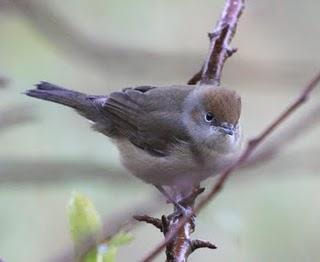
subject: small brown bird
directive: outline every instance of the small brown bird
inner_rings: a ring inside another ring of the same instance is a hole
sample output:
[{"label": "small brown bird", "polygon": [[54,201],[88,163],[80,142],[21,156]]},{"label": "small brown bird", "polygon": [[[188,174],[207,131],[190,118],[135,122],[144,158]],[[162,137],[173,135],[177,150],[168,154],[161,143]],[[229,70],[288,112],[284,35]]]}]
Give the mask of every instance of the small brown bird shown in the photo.
[{"label": "small brown bird", "polygon": [[107,96],[93,96],[70,90],[46,82],[42,82],[33,89],[26,92],[28,96],[51,101],[71,107],[92,122],[93,128],[111,138],[119,149],[124,166],[135,176],[146,182],[160,187],[166,185],[172,186],[197,184],[202,180],[219,172],[226,164],[239,147],[241,139],[239,122],[241,107],[241,100],[239,95],[235,92],[224,88],[207,85],[188,85],[161,87],[151,86],[141,86],[133,88],[126,88],[119,92],[114,92]]}]

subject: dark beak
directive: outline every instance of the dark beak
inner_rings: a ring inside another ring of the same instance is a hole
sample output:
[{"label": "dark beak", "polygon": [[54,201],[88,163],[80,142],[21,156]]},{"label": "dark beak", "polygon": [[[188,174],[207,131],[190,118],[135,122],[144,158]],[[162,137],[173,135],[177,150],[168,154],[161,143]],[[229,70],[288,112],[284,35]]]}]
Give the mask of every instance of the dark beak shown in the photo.
[{"label": "dark beak", "polygon": [[224,134],[232,136],[234,133],[234,131],[232,127],[224,126],[220,126],[220,132]]}]

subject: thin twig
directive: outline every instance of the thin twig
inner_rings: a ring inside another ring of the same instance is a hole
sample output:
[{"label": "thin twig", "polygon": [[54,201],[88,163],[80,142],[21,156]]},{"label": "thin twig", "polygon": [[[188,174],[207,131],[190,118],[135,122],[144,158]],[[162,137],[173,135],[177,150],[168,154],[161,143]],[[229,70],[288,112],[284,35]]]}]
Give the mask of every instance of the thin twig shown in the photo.
[{"label": "thin twig", "polygon": [[259,150],[243,164],[242,168],[252,168],[262,164],[269,161],[282,151],[287,146],[293,141],[297,138],[303,134],[309,129],[319,124],[320,120],[320,105],[318,104],[307,112],[301,117],[295,120],[296,121],[283,130],[275,137],[273,137],[271,141],[266,145],[262,145]]},{"label": "thin twig", "polygon": [[[237,23],[244,7],[244,0],[226,0],[225,7],[219,20],[213,32],[209,33],[210,45],[208,55],[202,68],[201,74],[199,73],[189,81],[189,84],[196,84],[198,76],[202,85],[210,84],[215,85],[219,85],[223,67],[226,59],[232,55],[236,50],[229,47],[232,38],[236,30]],[[194,250],[191,245],[190,235],[194,232],[195,224],[193,220],[194,216],[194,202],[198,194],[194,194],[191,202],[186,201],[183,206],[190,212],[190,215],[183,217],[177,217],[173,214],[168,216],[169,227],[166,231],[164,245],[160,250],[156,250],[155,254],[161,250],[166,245],[166,251],[167,261],[186,261],[188,257]],[[145,261],[151,260],[153,254],[150,255]],[[184,223],[180,223],[181,219]]]},{"label": "thin twig", "polygon": [[191,253],[195,251],[196,249],[203,248],[216,249],[217,247],[213,244],[208,241],[199,240],[197,239],[198,240],[193,240],[191,243],[190,247],[191,251],[190,251]]},{"label": "thin twig", "polygon": [[[193,219],[190,219],[177,234],[177,235],[166,247],[166,261],[186,261],[189,255],[196,249],[202,247],[212,248],[214,245],[209,242],[202,241],[198,240],[191,240],[191,234],[194,232],[195,226]],[[181,210],[176,205],[173,213],[167,216],[163,215],[160,219],[152,217],[146,215],[140,216],[135,216],[134,218],[139,221],[146,222],[153,225],[157,228],[163,233],[165,237],[173,231],[175,230],[176,225],[178,225],[181,218]],[[185,209],[185,212],[192,212],[194,205],[195,200],[205,189],[198,186],[193,188],[193,192],[188,196],[178,203]]]},{"label": "thin twig", "polygon": [[221,77],[223,67],[227,58],[237,51],[236,49],[229,46],[232,39],[235,33],[238,21],[241,15],[244,8],[244,0],[227,0],[223,11],[221,17],[218,22],[213,31],[209,33],[210,45],[208,55],[202,68],[200,72],[196,73],[188,82],[188,84],[196,84],[200,79],[200,84],[206,84],[219,85]]},{"label": "thin twig", "polygon": [[[218,180],[208,194],[208,195],[201,200],[194,210],[194,213],[199,213],[217,194],[222,188],[225,183],[232,173],[241,166],[261,143],[277,128],[294,112],[307,100],[310,94],[316,87],[320,80],[320,73],[318,73],[302,91],[298,97],[290,104],[286,110],[282,113],[268,126],[264,130],[260,135],[253,139],[249,140],[247,147],[240,156],[238,160],[224,170],[219,176]],[[156,257],[176,235],[183,226],[189,221],[193,214],[189,214],[181,219],[178,225],[175,230],[168,234],[164,241],[163,241],[148,254],[142,261],[150,261]]]},{"label": "thin twig", "polygon": [[[122,225],[127,223],[124,223],[128,220],[129,212],[128,214],[116,215],[111,218],[112,219],[108,218],[106,221],[106,225],[113,225],[112,221],[116,221],[117,226],[118,225]],[[106,240],[110,236],[115,232],[121,228],[122,227],[116,226],[112,226],[113,229],[109,230],[111,229],[109,228],[108,232],[104,232],[107,234],[102,234]],[[67,259],[69,259],[71,255],[70,251],[65,253],[65,256],[61,256],[64,258],[61,260],[62,259],[56,260],[52,260],[55,261],[71,261]],[[163,225],[165,225],[165,228],[169,228],[169,223],[166,216],[163,215],[161,219]],[[135,213],[143,213],[147,210],[144,209],[145,205],[142,206],[142,207],[138,205],[135,211]],[[90,247],[86,246],[84,249],[88,248],[87,249],[87,250],[93,248],[96,244],[96,242],[92,242],[92,246]],[[317,81],[319,81],[319,76],[318,74],[318,79],[315,78],[314,82],[311,86],[316,84]],[[252,159],[255,159],[255,156],[260,154],[257,151],[256,153],[252,155]],[[131,223],[131,228],[139,224],[133,223],[132,225]],[[311,110],[309,114],[313,113],[315,111]],[[252,164],[255,164],[250,162],[249,168]],[[148,213],[150,213],[150,210],[148,210]],[[168,232],[164,232],[165,235]]]},{"label": "thin twig", "polygon": [[162,227],[162,223],[161,219],[156,218],[146,215],[137,215],[133,216],[134,219],[140,222],[145,222],[154,226],[157,228],[161,231],[163,231]]}]

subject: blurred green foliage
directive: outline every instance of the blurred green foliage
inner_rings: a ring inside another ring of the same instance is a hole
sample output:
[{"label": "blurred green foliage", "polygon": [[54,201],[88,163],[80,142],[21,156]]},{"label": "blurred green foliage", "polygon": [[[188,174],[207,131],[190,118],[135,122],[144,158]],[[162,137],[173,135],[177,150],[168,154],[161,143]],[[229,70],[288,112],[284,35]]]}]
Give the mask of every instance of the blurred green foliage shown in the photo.
[{"label": "blurred green foliage", "polygon": [[101,230],[101,219],[94,206],[92,202],[84,195],[77,192],[74,192],[72,196],[68,205],[68,214],[70,230],[71,235],[73,240],[76,245],[80,242],[80,243],[87,237],[91,234],[95,234]]},{"label": "blurred green foliage", "polygon": [[[97,212],[93,204],[89,198],[82,194],[75,191],[72,196],[68,205],[68,212],[69,224],[71,236],[74,242],[75,248],[75,255],[77,258],[77,250],[81,248],[81,244],[85,241],[88,236],[93,235],[97,235],[101,234],[102,227],[101,229],[102,224],[100,216]],[[86,262],[112,262],[116,261],[116,256],[118,247],[120,246],[129,244],[133,238],[131,233],[120,232],[115,235],[108,241],[105,243],[98,243],[94,250],[89,251],[84,257],[81,261]]]}]

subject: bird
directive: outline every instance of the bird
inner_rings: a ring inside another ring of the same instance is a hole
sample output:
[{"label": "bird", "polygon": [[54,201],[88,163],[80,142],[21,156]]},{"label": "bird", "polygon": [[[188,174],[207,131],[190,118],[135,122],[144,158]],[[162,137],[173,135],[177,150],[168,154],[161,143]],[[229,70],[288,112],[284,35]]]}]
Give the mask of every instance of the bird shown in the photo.
[{"label": "bird", "polygon": [[109,137],[119,150],[122,164],[136,177],[147,183],[154,185],[163,193],[168,196],[167,192],[164,187],[185,189],[195,185],[221,171],[234,157],[240,149],[242,137],[240,124],[241,104],[241,96],[236,92],[228,88],[212,85],[196,85],[146,86],[129,87],[113,92],[108,95],[89,95],[43,81],[35,85],[34,89],[27,90],[25,94],[32,97],[57,103],[74,109],[81,115],[89,120],[93,129]]}]

